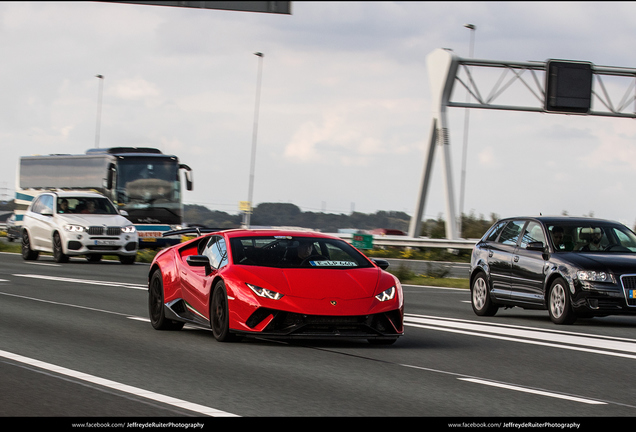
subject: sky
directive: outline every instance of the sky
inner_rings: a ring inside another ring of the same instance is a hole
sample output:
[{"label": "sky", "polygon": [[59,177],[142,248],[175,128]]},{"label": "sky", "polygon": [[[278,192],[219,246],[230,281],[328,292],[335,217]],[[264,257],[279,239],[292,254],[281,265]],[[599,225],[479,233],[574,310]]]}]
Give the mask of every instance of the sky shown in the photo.
[{"label": "sky", "polygon": [[[15,189],[15,172],[20,155],[61,153],[81,154],[91,147],[132,146],[155,147],[176,156],[193,169],[194,191],[184,191],[184,202],[234,214],[239,212],[239,201],[247,201],[260,58],[253,53],[262,52],[262,76],[258,113],[253,203],[293,203],[305,211],[336,213],[398,211],[413,215],[416,207],[433,110],[426,57],[437,48],[448,48],[461,57],[469,57],[471,31],[463,25],[475,24],[473,57],[501,61],[543,61],[554,59],[588,61],[598,65],[636,68],[635,2],[292,2],[292,15],[95,2],[0,2],[0,148],[3,163],[0,172],[0,199],[12,199]],[[547,214],[589,215],[617,220],[634,227],[636,207],[631,201],[636,180],[636,126],[635,119],[471,109],[468,127],[464,213],[487,217]],[[448,121],[455,200],[459,198],[465,109],[449,108]],[[445,192],[438,150],[423,217],[445,217]],[[100,120],[97,128],[99,74],[104,77]],[[457,99],[464,100],[466,92],[460,88]]]}]

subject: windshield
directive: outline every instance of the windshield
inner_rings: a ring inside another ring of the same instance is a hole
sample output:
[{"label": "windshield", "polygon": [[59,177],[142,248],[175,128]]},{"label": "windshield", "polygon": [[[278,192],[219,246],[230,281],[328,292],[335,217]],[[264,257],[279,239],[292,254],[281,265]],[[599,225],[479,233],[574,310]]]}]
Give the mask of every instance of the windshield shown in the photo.
[{"label": "windshield", "polygon": [[57,213],[62,214],[90,214],[111,215],[118,214],[117,211],[108,199],[104,198],[70,197],[57,197]]},{"label": "windshield", "polygon": [[137,207],[141,208],[154,205],[159,206],[168,203],[178,203],[180,199],[179,193],[180,187],[177,161],[171,158],[141,158],[130,157],[119,160],[117,170],[117,201],[133,208]]},{"label": "windshield", "polygon": [[283,268],[335,268],[346,269],[366,267],[372,267],[371,263],[360,253],[346,242],[338,239],[329,239],[295,236],[278,236],[264,237],[256,236],[234,238],[230,240],[231,250],[234,264]]},{"label": "windshield", "polygon": [[636,235],[629,229],[623,225],[606,223],[577,224],[560,224],[548,225],[548,230],[550,234],[551,240],[556,251],[570,251],[603,253],[624,252],[636,253]]}]

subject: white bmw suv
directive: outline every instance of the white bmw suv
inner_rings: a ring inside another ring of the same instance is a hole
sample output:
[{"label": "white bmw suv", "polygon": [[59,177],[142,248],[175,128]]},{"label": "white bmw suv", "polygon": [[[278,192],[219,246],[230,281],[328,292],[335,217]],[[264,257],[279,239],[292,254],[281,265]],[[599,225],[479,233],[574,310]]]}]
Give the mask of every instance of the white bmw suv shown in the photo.
[{"label": "white bmw suv", "polygon": [[97,193],[83,192],[57,191],[43,193],[37,196],[29,206],[23,218],[22,233],[22,255],[24,260],[36,260],[40,252],[52,252],[56,262],[67,262],[70,256],[78,256],[85,255],[90,262],[98,262],[105,255],[117,255],[122,264],[134,264],[138,247],[138,234],[133,224],[120,213],[109,199]]}]

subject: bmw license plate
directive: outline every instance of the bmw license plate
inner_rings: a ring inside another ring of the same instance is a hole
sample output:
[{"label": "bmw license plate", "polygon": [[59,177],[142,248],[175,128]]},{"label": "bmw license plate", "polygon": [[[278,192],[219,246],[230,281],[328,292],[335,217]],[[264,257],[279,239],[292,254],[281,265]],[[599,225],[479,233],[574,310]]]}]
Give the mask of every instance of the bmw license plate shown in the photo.
[{"label": "bmw license plate", "polygon": [[113,240],[95,240],[94,243],[95,245],[100,246],[112,246],[117,245],[117,242]]}]

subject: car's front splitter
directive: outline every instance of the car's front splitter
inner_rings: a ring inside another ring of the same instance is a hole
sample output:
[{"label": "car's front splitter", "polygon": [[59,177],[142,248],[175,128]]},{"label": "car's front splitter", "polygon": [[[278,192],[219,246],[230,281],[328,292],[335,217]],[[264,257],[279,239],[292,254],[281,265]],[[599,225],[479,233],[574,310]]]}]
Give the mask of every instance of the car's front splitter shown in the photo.
[{"label": "car's front splitter", "polygon": [[301,338],[312,337],[348,337],[377,338],[390,337],[394,338],[403,334],[403,310],[395,310],[381,313],[365,315],[334,316],[326,315],[312,315],[288,312],[264,308],[259,308],[246,322],[247,327],[261,335],[280,337],[296,337]]}]

